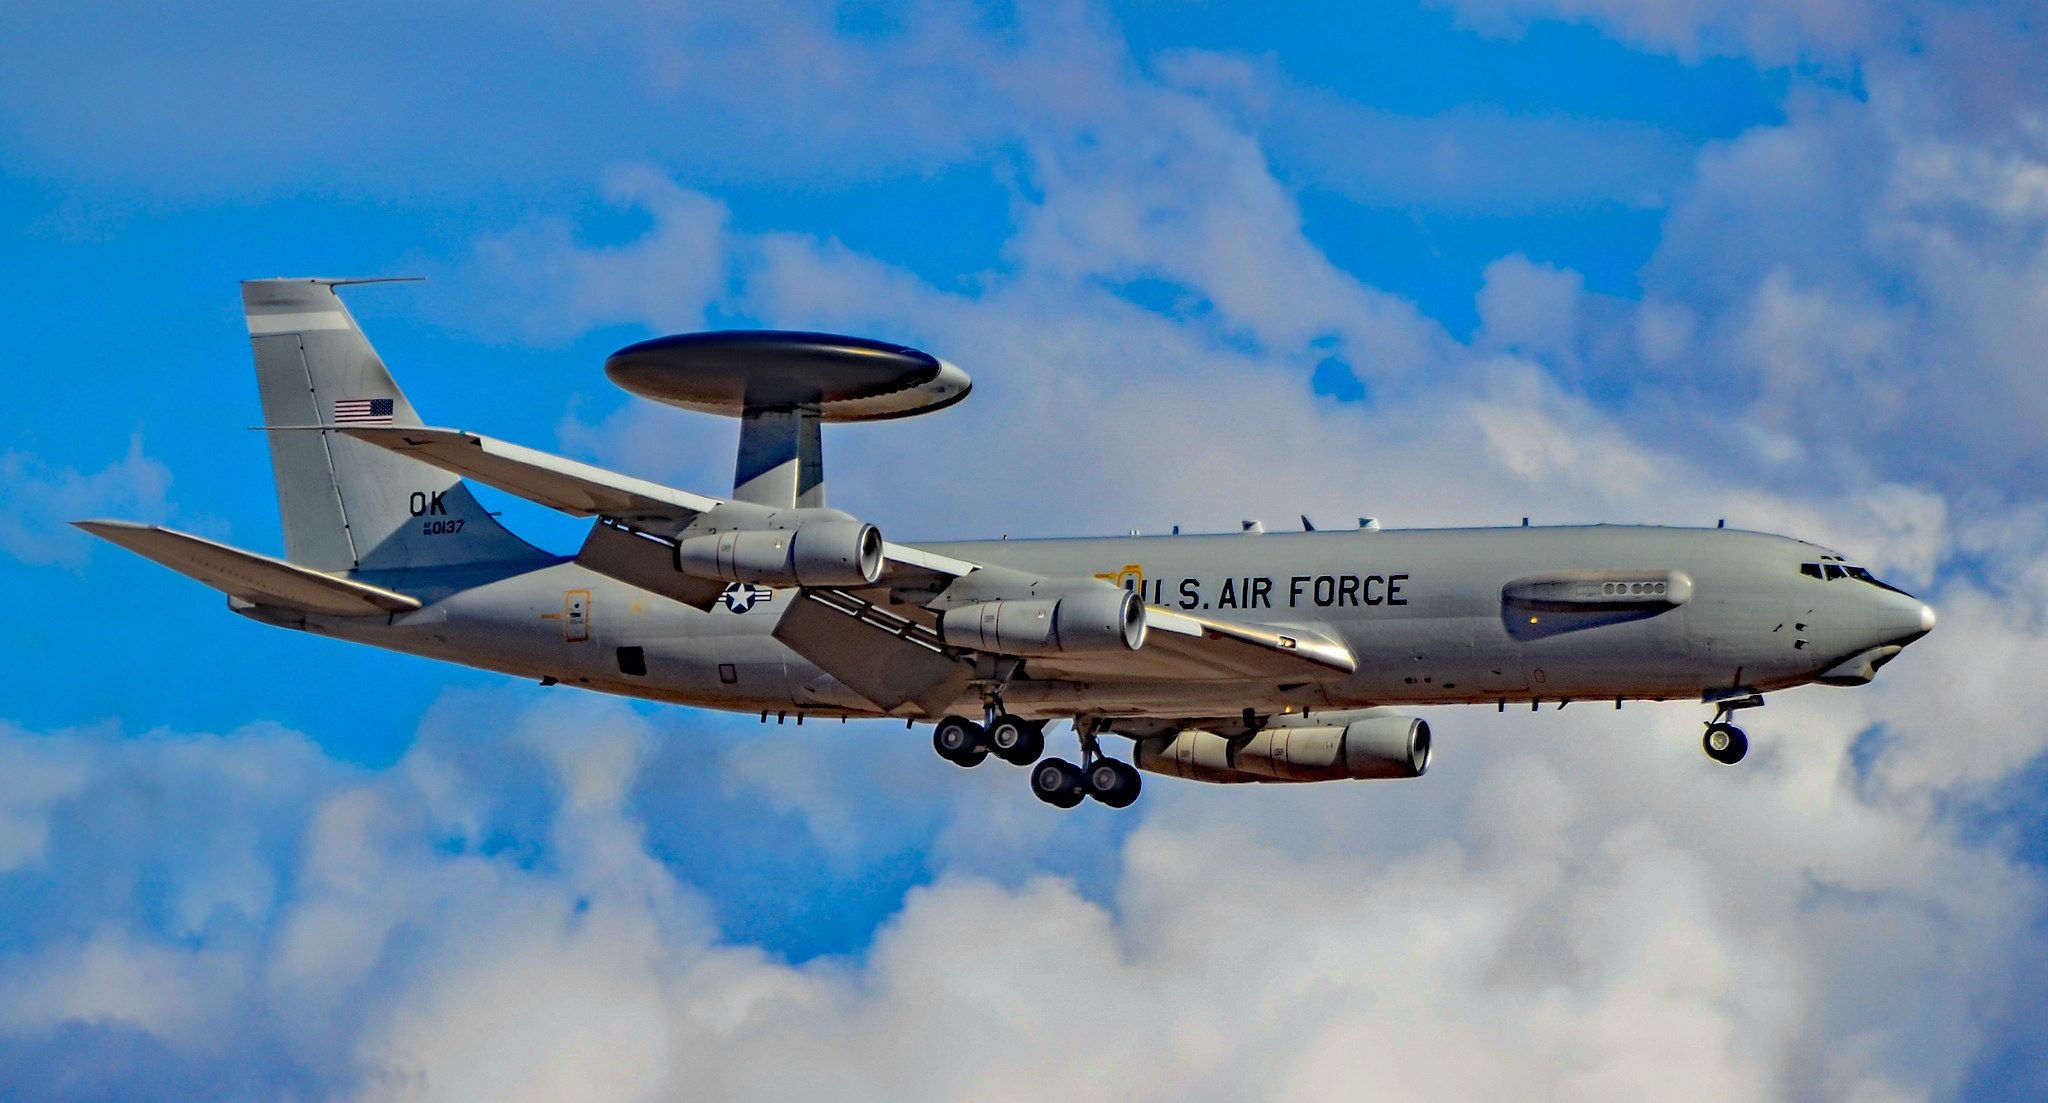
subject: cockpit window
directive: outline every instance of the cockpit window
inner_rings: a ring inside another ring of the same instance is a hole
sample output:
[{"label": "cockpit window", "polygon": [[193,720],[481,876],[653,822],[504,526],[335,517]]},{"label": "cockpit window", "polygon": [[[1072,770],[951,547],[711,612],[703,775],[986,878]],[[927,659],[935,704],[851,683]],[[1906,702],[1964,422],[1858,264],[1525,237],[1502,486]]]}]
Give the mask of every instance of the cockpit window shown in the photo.
[{"label": "cockpit window", "polygon": [[1886,590],[1904,595],[1906,592],[1877,578],[1865,568],[1858,566],[1847,566],[1846,570],[1849,577],[1878,587]]},{"label": "cockpit window", "polygon": [[1904,595],[1906,592],[1877,578],[1864,567],[1844,563],[1831,556],[1820,562],[1807,562],[1800,565],[1800,573],[1808,577],[1830,581],[1845,579],[1860,581],[1886,590]]}]

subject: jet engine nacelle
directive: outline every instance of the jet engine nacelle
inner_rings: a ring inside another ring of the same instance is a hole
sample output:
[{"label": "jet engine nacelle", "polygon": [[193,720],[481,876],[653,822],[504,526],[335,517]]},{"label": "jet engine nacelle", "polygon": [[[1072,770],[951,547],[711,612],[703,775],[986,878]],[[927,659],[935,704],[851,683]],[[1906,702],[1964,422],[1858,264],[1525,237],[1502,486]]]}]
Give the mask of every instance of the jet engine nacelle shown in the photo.
[{"label": "jet engine nacelle", "polygon": [[1345,779],[1414,778],[1425,773],[1432,753],[1429,724],[1417,718],[1390,714],[1363,718],[1343,725],[1272,726],[1235,740],[1211,732],[1191,729],[1138,742],[1134,764],[1144,770],[1200,781],[1223,783],[1283,781],[1303,782]]},{"label": "jet engine nacelle", "polygon": [[1143,603],[1134,592],[1106,585],[1070,592],[1054,598],[1000,599],[962,605],[944,611],[939,631],[946,644],[1009,655],[1028,656],[1078,652],[1135,651],[1143,646],[1147,629]]},{"label": "jet engine nacelle", "polygon": [[850,587],[871,584],[880,577],[883,561],[883,540],[875,526],[852,519],[818,519],[791,528],[732,531],[682,538],[675,546],[675,569],[687,575],[727,582],[779,587]]}]

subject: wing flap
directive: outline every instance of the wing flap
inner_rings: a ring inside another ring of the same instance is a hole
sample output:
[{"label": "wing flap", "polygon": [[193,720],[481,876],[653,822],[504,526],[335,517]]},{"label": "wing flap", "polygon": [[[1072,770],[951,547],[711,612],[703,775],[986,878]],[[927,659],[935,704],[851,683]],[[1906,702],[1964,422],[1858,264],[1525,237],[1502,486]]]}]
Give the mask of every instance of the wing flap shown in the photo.
[{"label": "wing flap", "polygon": [[618,581],[668,597],[700,610],[710,610],[727,588],[725,583],[684,574],[675,569],[675,545],[667,540],[601,520],[593,527],[576,558],[577,564]]},{"label": "wing flap", "polygon": [[337,577],[285,561],[158,526],[122,521],[98,520],[72,522],[76,527],[161,564],[238,599],[265,606],[340,616],[368,616],[413,611],[423,606],[419,600],[397,592]]},{"label": "wing flap", "polygon": [[888,712],[913,701],[929,716],[941,712],[965,690],[974,668],[935,648],[916,623],[842,593],[806,590],[794,601],[774,630],[775,637],[880,709]]}]

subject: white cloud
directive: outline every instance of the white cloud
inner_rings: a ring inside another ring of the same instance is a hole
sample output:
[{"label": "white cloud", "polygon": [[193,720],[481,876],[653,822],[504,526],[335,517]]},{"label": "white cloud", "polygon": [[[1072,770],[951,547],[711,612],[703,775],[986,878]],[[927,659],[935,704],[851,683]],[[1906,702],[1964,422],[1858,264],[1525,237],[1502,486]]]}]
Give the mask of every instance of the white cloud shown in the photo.
[{"label": "white cloud", "polygon": [[1155,57],[1153,67],[1163,79],[1230,113],[1266,145],[1279,175],[1291,183],[1345,197],[1361,205],[1459,213],[1526,214],[1613,205],[1636,208],[1661,208],[1688,174],[1693,151],[1682,137],[1640,122],[1550,114],[1516,114],[1485,103],[1463,104],[1428,115],[1404,114],[1364,104],[1289,80],[1274,61],[1199,50],[1178,50]]},{"label": "white cloud", "polygon": [[656,232],[625,245],[588,247],[576,242],[572,225],[560,220],[542,220],[478,240],[462,279],[478,290],[469,327],[481,334],[552,344],[594,328],[625,321],[642,322],[668,331],[701,328],[706,307],[725,292],[729,250],[725,238],[729,213],[722,201],[680,187],[643,166],[614,171],[605,187],[605,197],[616,205],[643,209],[655,219]]},{"label": "white cloud", "polygon": [[1565,360],[1573,358],[1573,346],[1579,334],[1578,313],[1585,280],[1576,272],[1530,261],[1527,257],[1516,254],[1498,259],[1486,267],[1477,300],[1481,329],[1476,339],[1479,344]]},{"label": "white cloud", "polygon": [[1770,64],[1785,64],[1807,58],[1844,66],[1860,52],[1895,43],[1910,25],[1903,5],[1860,3],[1849,0],[1576,0],[1440,0],[1470,26],[1496,33],[1519,33],[1537,19],[1562,19],[1595,23],[1625,42],[1695,60],[1710,54],[1742,53]]},{"label": "white cloud", "polygon": [[52,467],[33,455],[11,450],[0,454],[0,494],[10,503],[0,513],[0,550],[28,565],[77,565],[85,562],[91,541],[69,526],[68,521],[111,516],[144,521],[162,521],[172,512],[165,497],[172,478],[166,466],[144,454],[140,432],[131,437],[126,455],[88,474],[69,467]]},{"label": "white cloud", "polygon": [[[1014,140],[1024,160],[1005,264],[962,294],[828,239],[734,227],[722,202],[651,171],[628,170],[610,194],[651,224],[625,243],[586,245],[571,222],[530,224],[480,248],[550,340],[619,321],[686,328],[712,310],[918,341],[977,372],[976,402],[928,420],[832,432],[834,499],[886,525],[967,534],[1229,525],[1256,509],[1429,523],[1729,518],[1830,543],[1917,584],[1950,574],[1959,547],[1989,563],[1990,584],[1945,578],[1942,627],[1863,690],[1775,694],[1739,771],[1700,761],[1697,709],[1438,710],[1439,763],[1422,782],[1224,791],[1156,779],[1129,816],[1039,807],[1013,771],[945,767],[895,725],[770,730],[756,740],[571,696],[523,712],[480,695],[449,695],[395,768],[347,769],[274,730],[214,739],[0,738],[0,859],[37,919],[0,972],[0,1032],[45,1041],[49,1065],[107,1059],[91,1032],[119,1022],[229,1085],[260,1047],[317,1094],[374,1098],[940,1097],[1219,1098],[1908,1098],[1955,1094],[1989,1045],[2010,1045],[2039,1005],[2023,984],[2041,949],[2039,872],[1959,827],[1957,813],[2003,800],[2048,743],[2027,678],[2048,640],[2048,526],[2030,489],[1973,496],[1967,479],[1926,473],[1944,451],[2009,463],[2036,408],[2022,384],[2040,257],[2019,247],[2041,217],[2036,156],[2018,139],[1933,133],[1880,78],[1870,107],[1823,95],[1707,156],[1674,212],[1640,312],[1591,301],[1570,273],[1510,257],[1489,269],[1480,340],[1466,348],[1408,303],[1349,275],[1312,242],[1258,135],[1193,81],[1151,83],[1087,14],[1073,8],[993,39],[955,22],[855,49],[822,34],[786,41],[799,85],[768,84],[790,112],[825,107],[822,133],[874,107],[854,97],[886,50],[906,47],[947,79],[885,90],[924,151]],[[726,932],[745,922],[691,881],[794,841],[840,871],[908,850],[929,866],[861,953],[797,963]],[[1675,50],[1834,35],[1834,7],[1795,4],[1776,22],[1709,3],[1602,13]],[[722,471],[716,447],[672,442],[705,419],[639,408],[563,426],[564,441],[635,472]],[[1599,367],[1652,393],[1596,400],[1555,368],[1563,349],[1644,351]],[[1373,401],[1332,407],[1308,389],[1309,367],[1334,354],[1371,385]],[[788,833],[735,846],[693,816],[715,800]],[[651,42],[660,88],[691,88],[687,41]],[[1140,306],[1139,281],[1175,288],[1173,306]],[[1942,388],[1929,385],[1933,349],[1956,357]]]},{"label": "white cloud", "polygon": [[[708,735],[694,720],[646,722],[614,703],[577,696],[506,714],[486,696],[449,698],[405,762],[371,773],[305,760],[285,735],[255,730],[204,743],[15,736],[0,747],[6,767],[28,753],[60,756],[93,784],[54,805],[50,871],[26,903],[67,896],[95,915],[101,934],[28,936],[0,974],[0,1037],[75,1031],[46,1054],[51,1062],[95,1060],[90,1031],[118,1024],[156,1039],[214,1094],[230,1094],[256,1046],[318,1095],[378,1099],[674,1097],[1030,1098],[1057,1076],[1075,1098],[1328,1098],[1366,1093],[1418,1098],[1864,1098],[1952,1092],[2005,1004],[2004,962],[2036,950],[2021,919],[2039,906],[2037,882],[1991,850],[1964,842],[1924,803],[1866,790],[1839,766],[1862,710],[1798,698],[1740,772],[1701,762],[1683,709],[1571,710],[1500,720],[1476,709],[1443,716],[1440,764],[1425,781],[1229,791],[1157,780],[1120,835],[1036,804],[1014,770],[954,771],[892,725],[808,745],[826,766],[876,753],[933,787],[961,780],[980,789],[929,828],[941,836],[1014,814],[1063,827],[1012,842],[1035,871],[992,881],[975,856],[955,854],[927,887],[911,889],[862,955],[789,964],[706,923],[698,893],[652,853],[643,818],[676,814],[643,748]],[[301,840],[265,854],[285,892],[261,939],[221,927],[197,938],[162,929],[130,868],[151,868],[173,894],[208,876],[206,851],[163,863],[160,836],[124,835],[94,863],[75,815],[103,806],[110,778],[143,768],[193,830],[222,844],[264,835]],[[1077,892],[1075,854],[1096,847],[1113,857],[1104,894]],[[507,804],[494,751],[543,783],[531,806]],[[462,721],[495,713],[505,721],[486,736]],[[1494,746],[1510,723],[1522,749]],[[455,823],[476,841],[448,845]]]}]

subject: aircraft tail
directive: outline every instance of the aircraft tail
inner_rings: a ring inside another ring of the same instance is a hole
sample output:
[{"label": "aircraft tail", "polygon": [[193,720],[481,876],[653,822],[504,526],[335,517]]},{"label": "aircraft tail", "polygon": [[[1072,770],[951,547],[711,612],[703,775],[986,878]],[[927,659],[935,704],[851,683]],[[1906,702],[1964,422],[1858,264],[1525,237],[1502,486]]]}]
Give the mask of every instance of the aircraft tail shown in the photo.
[{"label": "aircraft tail", "polygon": [[539,558],[545,554],[514,535],[485,510],[460,479],[437,468],[332,432],[290,427],[345,425],[421,426],[422,421],[339,298],[335,286],[355,281],[319,279],[245,280],[242,290],[272,460],[289,562],[322,571],[388,570]]}]

